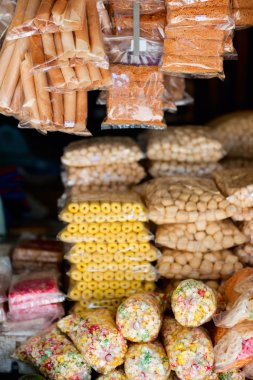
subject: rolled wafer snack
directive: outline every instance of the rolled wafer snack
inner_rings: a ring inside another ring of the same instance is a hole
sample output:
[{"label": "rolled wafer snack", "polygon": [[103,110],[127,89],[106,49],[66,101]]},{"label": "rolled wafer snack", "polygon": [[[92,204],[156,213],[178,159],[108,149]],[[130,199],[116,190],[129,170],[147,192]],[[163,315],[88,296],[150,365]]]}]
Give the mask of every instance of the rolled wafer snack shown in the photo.
[{"label": "rolled wafer snack", "polygon": [[253,268],[247,267],[235,273],[231,278],[227,280],[224,286],[224,293],[226,304],[226,311],[218,314],[214,317],[214,322],[216,326],[226,328],[230,328],[238,324],[243,322],[252,320],[253,306]]},{"label": "rolled wafer snack", "polygon": [[152,221],[157,224],[176,223],[188,223],[202,221],[206,221],[210,222],[225,219],[235,214],[237,210],[235,206],[230,204],[218,190],[213,180],[205,178],[193,177],[179,177],[161,178],[154,179],[140,186],[140,191],[143,195],[149,212],[149,216]]},{"label": "rolled wafer snack", "polygon": [[132,344],[127,352],[124,366],[127,379],[132,380],[143,380],[141,379],[152,380],[154,379],[159,380],[166,380],[169,378],[170,372],[169,362],[166,356],[166,354],[161,344],[157,341],[153,343]]},{"label": "rolled wafer snack", "polygon": [[125,355],[127,350],[126,342],[121,334],[117,329],[111,312],[106,309],[99,309],[97,310],[84,312],[80,315],[71,315],[58,322],[59,329],[70,337],[70,338],[78,349],[84,356],[84,358],[91,367],[100,373],[109,373],[124,362]]},{"label": "rolled wafer snack", "polygon": [[202,282],[190,279],[181,282],[178,286],[174,291],[172,295],[172,309],[174,313],[176,319],[182,326],[191,327],[197,327],[202,325],[210,320],[214,314],[217,308],[217,303],[215,294],[211,288],[210,288]]},{"label": "rolled wafer snack", "polygon": [[115,370],[111,372],[108,374],[99,376],[98,379],[99,380],[127,380],[126,376],[123,371],[123,370],[118,369],[120,370]]},{"label": "rolled wafer snack", "polygon": [[162,315],[165,305],[162,295],[157,293],[140,293],[125,300],[119,307],[117,312],[116,323],[123,336],[128,340],[132,342],[152,342],[157,338],[162,324]]},{"label": "rolled wafer snack", "polygon": [[191,328],[183,327],[172,318],[166,317],[164,320],[162,328],[162,336],[165,348],[169,359],[171,370],[175,371],[177,375],[180,379],[190,380],[194,379],[199,380],[205,380],[212,377],[214,368],[214,357],[212,344],[210,339],[202,328]]},{"label": "rolled wafer snack", "polygon": [[232,370],[233,369],[241,368],[245,365],[251,362],[253,358],[253,325],[252,321],[245,321],[247,322],[240,323],[230,329],[218,327],[216,331],[214,339],[215,341],[214,353],[215,359],[215,371],[218,373]]}]

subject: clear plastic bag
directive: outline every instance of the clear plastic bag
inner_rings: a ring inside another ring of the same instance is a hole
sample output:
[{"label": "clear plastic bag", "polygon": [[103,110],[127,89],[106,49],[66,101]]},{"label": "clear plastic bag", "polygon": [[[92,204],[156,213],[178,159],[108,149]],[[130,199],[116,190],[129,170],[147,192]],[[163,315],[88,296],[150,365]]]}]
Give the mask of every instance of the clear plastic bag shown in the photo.
[{"label": "clear plastic bag", "polygon": [[[142,227],[140,222],[132,222],[90,223],[84,223],[79,224],[73,223],[69,223],[58,235],[58,239],[70,243],[87,242],[112,244],[117,243],[127,243],[129,246],[129,250],[131,250],[131,243],[145,243],[153,239],[153,234],[143,225]],[[135,232],[134,230],[139,230],[139,232]]]},{"label": "clear plastic bag", "polygon": [[180,280],[190,278],[201,280],[211,280],[226,279],[236,271],[240,270],[243,266],[240,262],[238,257],[228,250],[216,251],[210,253],[179,251],[178,250],[164,249],[158,261],[158,271],[161,276],[170,279],[176,279]]},{"label": "clear plastic bag", "polygon": [[72,379],[70,378],[81,380],[91,380],[91,369],[83,357],[74,346],[56,327],[52,327],[51,329],[36,336],[31,338],[17,349],[14,356],[19,360],[27,362],[34,366],[39,372],[48,378],[52,378],[56,380],[63,380],[67,378]]},{"label": "clear plastic bag", "polygon": [[[168,379],[170,374],[170,370],[169,361],[167,357],[164,349],[162,345],[159,341],[154,341],[156,342],[150,343],[132,344],[129,348],[126,357],[124,368],[128,379],[140,378],[151,379],[163,380]],[[142,364],[145,362],[145,365]],[[149,358],[147,361],[147,357]]]},{"label": "clear plastic bag", "polygon": [[12,20],[16,4],[16,1],[14,0],[1,0],[0,5],[0,38],[1,36],[1,39]]},{"label": "clear plastic bag", "polygon": [[95,222],[99,223],[108,222],[138,221],[145,222],[148,220],[147,212],[138,194],[130,191],[118,193],[114,192],[101,192],[83,193],[81,197],[73,198],[67,202],[66,206],[61,212],[59,216],[60,219],[68,223],[74,222],[79,224],[86,222]]},{"label": "clear plastic bag", "polygon": [[167,110],[171,112],[175,112],[177,110],[177,106],[182,106],[186,105],[191,104],[193,103],[193,99],[185,90],[186,86],[184,78],[176,77],[174,76],[164,75],[164,79],[165,93],[163,96],[164,104],[164,110]]},{"label": "clear plastic bag", "polygon": [[214,138],[221,142],[229,157],[241,158],[253,158],[253,111],[242,111],[225,115],[214,120],[209,124],[211,133]]},{"label": "clear plastic bag", "polygon": [[115,184],[124,184],[126,187],[130,185],[138,184],[146,175],[144,168],[136,162],[124,164],[125,163],[117,163],[109,165],[100,165],[89,167],[65,167],[65,171],[62,176],[64,184],[68,186],[81,185],[89,186],[92,185],[100,186],[101,185],[113,186]]},{"label": "clear plastic bag", "polygon": [[54,240],[45,240],[35,239],[33,240],[21,240],[15,248],[12,254],[12,261],[21,261],[51,263],[61,263],[63,258],[63,247],[61,243]]},{"label": "clear plastic bag", "polygon": [[236,28],[240,29],[249,27],[253,26],[253,6],[251,1],[249,0],[234,0],[232,1],[233,7],[233,15],[235,22],[235,24]]},{"label": "clear plastic bag", "polygon": [[53,272],[39,272],[27,273],[15,276],[13,276],[10,289],[8,298],[9,310],[11,313],[16,311],[38,306],[47,305],[53,303],[64,302],[65,296],[60,291],[58,285],[57,277],[58,277],[57,273],[52,271]]},{"label": "clear plastic bag", "polygon": [[22,336],[29,337],[34,335],[48,328],[52,325],[53,320],[50,318],[38,318],[31,321],[32,320],[19,321],[15,322],[15,321],[6,320],[1,326],[1,331],[4,335],[5,336]]},{"label": "clear plastic bag", "polygon": [[135,128],[158,129],[166,129],[166,126],[163,122],[163,103],[162,96],[164,91],[164,87],[161,74],[156,67],[113,65],[111,67],[113,82],[113,86],[108,90],[107,107],[107,117],[102,125],[102,129],[119,128]]},{"label": "clear plastic bag", "polygon": [[234,169],[226,169],[215,172],[213,175],[217,185],[222,193],[226,196],[228,201],[233,204],[234,204],[240,208],[246,208],[253,207],[253,174],[251,168],[242,168],[238,169],[236,168]]},{"label": "clear plastic bag", "polygon": [[104,35],[104,42],[107,55],[111,64],[116,64],[135,65],[156,66],[160,65],[163,52],[163,43],[160,41],[155,41],[142,38],[139,39],[139,45],[140,51],[138,55],[134,55],[133,43],[133,36],[124,36]]},{"label": "clear plastic bag", "polygon": [[144,197],[150,220],[159,225],[169,223],[178,223],[209,222],[226,219],[235,214],[237,210],[235,206],[230,204],[217,189],[213,180],[207,178],[189,177],[167,177],[154,179],[139,186],[139,190]]},{"label": "clear plastic bag", "polygon": [[194,163],[207,163],[216,162],[225,156],[225,152],[221,143],[209,136],[208,129],[189,126],[187,127],[169,127],[167,131],[161,132],[149,132],[147,135],[147,156],[150,160],[165,161],[170,161]]},{"label": "clear plastic bag", "polygon": [[[118,331],[115,324],[112,313],[109,310],[103,309],[101,310],[96,310],[88,311],[81,316],[71,315],[63,319],[57,324],[58,328],[70,338],[81,353],[88,364],[99,373],[107,373],[113,370],[124,362],[124,358],[127,350],[127,344],[123,337]],[[75,329],[77,325],[79,329]]]},{"label": "clear plastic bag", "polygon": [[64,316],[65,312],[63,307],[61,303],[53,303],[51,304],[34,306],[30,307],[28,307],[25,309],[15,310],[11,312],[7,313],[8,320],[14,322],[33,320],[35,319],[42,318],[48,319],[53,321],[59,319]]},{"label": "clear plastic bag", "polygon": [[138,144],[132,139],[128,137],[115,137],[111,136],[109,137],[102,137],[82,140],[80,141],[71,143],[65,150],[61,160],[64,165],[69,166],[82,167],[87,166],[119,164],[119,162],[125,163],[132,163],[141,160],[144,156]]},{"label": "clear plastic bag", "polygon": [[246,322],[239,324],[232,328],[231,329],[217,328],[215,336],[215,345],[214,349],[215,363],[215,369],[217,373],[231,370],[232,369],[240,368],[252,361],[253,351],[253,335],[252,331],[253,323],[251,322]]},{"label": "clear plastic bag", "polygon": [[192,177],[201,176],[209,176],[215,171],[222,167],[217,163],[193,163],[172,161],[166,162],[168,161],[151,161],[148,170],[150,175],[154,178],[162,177],[179,176],[194,176]]},{"label": "clear plastic bag", "polygon": [[[164,12],[165,8],[165,5],[164,0],[140,0],[138,1],[140,8],[140,13],[141,15],[146,14],[153,14],[159,12]],[[131,15],[133,14],[134,1],[132,0],[109,0],[109,4],[114,14],[118,14]]]},{"label": "clear plastic bag", "polygon": [[230,220],[222,220],[224,221],[208,222],[203,221],[195,223],[179,224],[170,224],[159,227],[156,234],[156,243],[162,246],[183,251],[194,252],[203,252],[218,251],[230,248],[245,243],[247,239]]},{"label": "clear plastic bag", "polygon": [[[164,36],[164,32],[166,20],[166,13],[155,13],[157,14],[141,15],[140,18],[140,37],[150,40],[155,41],[163,40]],[[131,16],[116,14],[113,18],[113,25],[116,35],[123,36],[133,36],[134,32],[134,20],[132,14]]]}]

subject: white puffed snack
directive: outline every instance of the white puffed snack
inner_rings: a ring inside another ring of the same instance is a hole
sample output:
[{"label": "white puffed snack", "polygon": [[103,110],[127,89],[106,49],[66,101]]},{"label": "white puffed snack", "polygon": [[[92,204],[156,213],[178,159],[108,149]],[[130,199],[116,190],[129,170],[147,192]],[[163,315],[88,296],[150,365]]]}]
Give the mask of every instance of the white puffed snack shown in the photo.
[{"label": "white puffed snack", "polygon": [[190,223],[200,221],[211,221],[227,219],[237,212],[236,206],[230,204],[219,191],[212,179],[193,177],[168,177],[164,178],[158,178],[150,181],[139,187],[140,191],[144,197],[148,210],[150,220],[159,225],[169,223]]},{"label": "white puffed snack", "polygon": [[221,192],[226,196],[228,201],[233,204],[242,208],[246,208],[253,207],[253,172],[252,168],[236,168],[232,169],[225,169],[217,171],[213,175],[217,185]]},{"label": "white puffed snack", "polygon": [[107,165],[115,163],[126,163],[135,162],[141,160],[144,156],[140,148],[134,140],[128,137],[102,137],[87,139],[72,143],[65,149],[64,154],[61,160],[64,165],[71,166],[75,166],[80,167],[84,166]]},{"label": "white puffed snack", "polygon": [[102,185],[113,186],[114,184],[129,185],[138,184],[145,176],[145,170],[139,163],[135,162],[124,164],[121,163],[116,163],[109,165],[101,165],[89,167],[82,167],[66,166],[65,171],[62,176],[64,184],[68,186],[80,185],[84,185],[88,186],[95,185],[99,186]]},{"label": "white puffed snack", "polygon": [[232,219],[235,221],[249,221],[253,220],[253,207],[247,208],[241,208],[237,207],[237,213],[232,216]]},{"label": "white puffed snack", "polygon": [[251,266],[253,265],[253,245],[252,243],[248,243],[241,246],[235,248],[235,253],[243,264],[247,264]]},{"label": "white puffed snack", "polygon": [[202,252],[219,251],[243,244],[247,241],[247,237],[239,231],[232,221],[228,220],[218,221],[209,223],[207,222],[201,222],[185,224],[171,224],[159,226],[156,233],[156,243],[162,246],[183,251],[194,252]]},{"label": "white puffed snack", "polygon": [[240,270],[243,266],[240,262],[238,257],[229,250],[217,251],[208,253],[196,252],[195,253],[168,249],[164,249],[161,256],[158,261],[158,273],[165,278],[181,280],[190,278],[200,280],[212,280],[225,279],[232,275],[236,271]]},{"label": "white puffed snack", "polygon": [[185,126],[187,127],[170,127],[167,131],[161,132],[159,131],[148,133],[147,150],[147,157],[151,160],[156,160],[184,162],[198,163],[209,162],[217,162],[225,156],[225,152],[221,143],[213,138],[209,136],[208,130],[202,127]]},{"label": "white puffed snack", "polygon": [[196,176],[208,176],[213,172],[220,169],[222,167],[217,163],[192,163],[184,162],[168,161],[170,162],[164,161],[151,161],[148,171],[153,178],[163,177],[170,176],[191,176],[195,177]]}]

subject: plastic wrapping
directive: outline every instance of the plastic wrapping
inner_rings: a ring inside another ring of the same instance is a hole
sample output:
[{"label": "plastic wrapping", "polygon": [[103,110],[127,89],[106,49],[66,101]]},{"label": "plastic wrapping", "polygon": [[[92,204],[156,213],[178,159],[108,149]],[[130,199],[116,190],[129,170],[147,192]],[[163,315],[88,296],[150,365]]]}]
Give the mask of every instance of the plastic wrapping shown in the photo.
[{"label": "plastic wrapping", "polygon": [[107,117],[102,125],[102,129],[119,128],[133,128],[166,129],[166,126],[163,122],[163,104],[162,97],[164,90],[164,86],[162,80],[162,76],[157,67],[115,65],[111,66],[113,85],[108,91],[107,104]]},{"label": "plastic wrapping", "polygon": [[2,37],[8,27],[11,22],[14,12],[16,4],[15,0],[1,0],[0,5],[0,37]]},{"label": "plastic wrapping", "polygon": [[146,209],[139,196],[135,193],[130,191],[118,193],[114,192],[102,192],[98,192],[86,193],[82,195],[82,197],[73,198],[68,201],[65,207],[61,212],[59,216],[61,220],[69,223],[74,222],[79,224],[86,222],[95,222],[100,223],[104,222],[131,221],[137,221],[146,222],[148,218]]},{"label": "plastic wrapping", "polygon": [[181,379],[191,379],[202,380],[206,379],[213,374],[214,364],[214,358],[213,349],[211,341],[204,330],[201,328],[188,328],[180,326],[173,318],[165,317],[162,328],[162,336],[165,349],[169,358],[171,369],[176,372],[177,376]]},{"label": "plastic wrapping", "polygon": [[49,378],[57,380],[71,379],[82,380],[91,380],[91,370],[83,358],[83,357],[64,335],[55,327],[54,327],[49,330],[37,336],[31,338],[17,349],[15,355],[19,360],[27,362],[34,366],[42,374]]},{"label": "plastic wrapping", "polygon": [[238,169],[237,168],[233,169],[226,169],[218,171],[214,173],[214,178],[218,187],[222,193],[226,196],[228,201],[233,204],[241,208],[253,207],[253,174],[251,168],[242,168]]},{"label": "plastic wrapping", "polygon": [[216,298],[215,294],[211,288],[210,288],[202,282],[190,279],[182,281],[174,291],[172,295],[172,301],[171,299],[173,313],[174,311],[175,318],[182,326],[191,327],[198,327],[209,321],[210,321],[216,310],[217,306]]},{"label": "plastic wrapping", "polygon": [[178,250],[192,252],[206,252],[224,250],[245,243],[247,239],[230,220],[223,220],[225,221],[208,222],[203,222],[183,224],[170,224],[159,227],[156,234],[156,241],[159,245]]},{"label": "plastic wrapping", "polygon": [[34,320],[34,319],[43,318],[53,321],[59,319],[64,316],[65,312],[63,307],[61,303],[51,303],[53,304],[42,305],[38,305],[30,307],[28,307],[25,309],[20,309],[14,310],[11,312],[7,313],[8,320],[14,322]]},{"label": "plastic wrapping", "polygon": [[198,163],[202,165],[205,163],[209,164],[217,162],[225,156],[225,152],[221,143],[213,138],[209,137],[209,131],[203,127],[201,128],[189,126],[187,127],[170,127],[166,132],[152,132],[148,133],[147,148],[147,156],[150,160],[161,161],[173,161],[185,163]]},{"label": "plastic wrapping", "polygon": [[253,207],[249,208],[238,208],[237,206],[237,213],[231,217],[235,221],[240,221],[238,222],[245,221],[251,221],[253,218]]},{"label": "plastic wrapping", "polygon": [[239,260],[240,259],[229,250],[220,251],[208,253],[197,252],[193,253],[185,251],[181,251],[165,249],[158,261],[158,273],[162,276],[169,279],[184,279],[191,278],[199,280],[206,280],[210,279],[215,280],[222,279],[226,279],[236,271],[240,270],[243,266]]},{"label": "plastic wrapping", "polygon": [[215,336],[215,344],[214,350],[215,360],[215,367],[217,373],[222,372],[243,367],[243,366],[252,361],[253,355],[253,335],[252,331],[253,323],[251,322],[246,322],[239,324],[232,328],[231,329],[217,328]]},{"label": "plastic wrapping", "polygon": [[100,373],[108,373],[113,370],[124,362],[124,358],[127,350],[127,344],[123,337],[118,331],[110,311],[105,309],[88,311],[81,316],[75,315],[71,315],[61,320],[57,324],[61,331],[65,333],[73,342],[77,348],[82,354],[84,358],[91,367]]},{"label": "plastic wrapping", "polygon": [[63,302],[65,298],[63,294],[59,290],[57,282],[57,276],[56,272],[35,272],[31,273],[27,273],[15,276],[13,276],[8,298],[9,308],[11,313],[16,311],[38,306],[47,305],[53,303]]},{"label": "plastic wrapping", "polygon": [[163,312],[165,308],[165,304],[162,294],[150,293],[140,293],[125,300],[119,307],[117,311],[116,323],[118,328],[126,339],[130,341],[139,343],[144,342],[153,342],[158,336],[162,323]]},{"label": "plastic wrapping", "polygon": [[225,115],[214,120],[209,124],[211,132],[213,137],[220,141],[224,148],[227,152],[229,157],[241,158],[253,158],[253,111],[242,111]]},{"label": "plastic wrapping", "polygon": [[109,13],[105,4],[103,0],[97,0],[97,7],[99,16],[100,24],[103,34],[112,34],[112,24],[110,18]]},{"label": "plastic wrapping", "polygon": [[63,248],[62,244],[54,240],[44,240],[37,239],[33,240],[21,240],[19,244],[15,248],[12,254],[12,260],[13,262],[17,261],[21,261],[49,263],[61,263],[63,258]]},{"label": "plastic wrapping", "polygon": [[12,335],[20,336],[24,336],[29,337],[39,333],[40,332],[44,330],[49,328],[52,324],[53,320],[50,318],[37,318],[37,319],[21,321],[14,321],[6,320],[1,326],[1,332],[6,336],[14,336]]},{"label": "plastic wrapping", "polygon": [[[105,300],[113,300],[117,299],[121,300],[138,292],[151,291],[155,290],[156,272],[145,273],[139,272],[133,273],[127,270],[125,273],[119,272],[119,276],[110,270],[102,276],[100,271],[99,281],[93,281],[92,279],[88,283],[88,274],[86,274],[86,281],[72,282],[68,294],[69,298],[74,301],[86,301],[92,302],[92,300],[100,301]],[[144,281],[146,276],[150,281]],[[132,277],[132,280],[128,279]]]},{"label": "plastic wrapping", "polygon": [[[153,239],[153,235],[143,226],[141,230],[140,223],[132,222],[134,226],[131,226],[130,222],[125,222],[119,223],[113,222],[115,223],[83,223],[79,224],[73,223],[69,223],[58,235],[58,239],[65,242],[69,243],[88,242],[95,243],[96,248],[98,243],[103,245],[108,244],[108,247],[101,248],[101,251],[105,251],[112,252],[116,247],[112,248],[114,243],[119,244],[124,243],[128,244],[128,250],[131,250],[131,244],[133,244],[133,249],[135,249],[135,244],[141,243],[145,243]],[[141,232],[135,232],[131,231],[132,227],[137,228]]]},{"label": "plastic wrapping", "polygon": [[240,29],[249,27],[253,26],[253,5],[251,1],[249,0],[234,0],[232,1],[233,7],[233,15],[235,22],[235,24],[236,28]]},{"label": "plastic wrapping", "polygon": [[150,174],[153,178],[165,177],[176,176],[190,176],[194,177],[199,176],[209,176],[215,171],[222,167],[217,163],[190,163],[186,162],[168,161],[170,162],[164,161],[151,161],[148,170]]},{"label": "plastic wrapping", "polygon": [[164,380],[168,379],[170,372],[169,362],[164,349],[160,342],[156,342],[152,343],[132,344],[129,348],[127,352],[124,367],[127,379],[132,380],[139,379],[143,378],[149,380],[155,379],[160,380]]},{"label": "plastic wrapping", "polygon": [[[164,32],[166,20],[166,13],[155,13],[157,14],[140,15],[140,37],[143,38],[155,41],[163,40],[164,36]],[[113,25],[116,35],[123,36],[133,36],[134,32],[134,20],[132,15],[125,15],[115,14],[113,18]]]},{"label": "plastic wrapping", "polygon": [[110,63],[116,64],[135,65],[156,66],[160,65],[163,52],[163,45],[161,41],[156,41],[145,39],[140,37],[139,43],[140,51],[138,55],[134,55],[133,42],[133,36],[124,36],[104,35],[104,41],[106,53],[109,59]]},{"label": "plastic wrapping", "polygon": [[205,178],[191,177],[166,177],[154,179],[140,186],[139,188],[144,197],[146,205],[148,209],[149,219],[157,224],[176,223],[208,222],[222,220],[230,217],[235,214],[237,210],[235,206],[230,204],[217,189],[213,180]]},{"label": "plastic wrapping", "polygon": [[64,150],[64,154],[61,159],[62,163],[67,166],[71,166],[80,167],[89,166],[119,164],[120,162],[126,164],[135,162],[141,160],[144,156],[140,148],[134,140],[128,137],[115,137],[111,136],[109,137],[87,139],[72,143]]},{"label": "plastic wrapping", "polygon": [[98,380],[127,380],[126,376],[123,371],[124,370],[117,370],[117,369],[113,371],[106,375],[102,375],[98,377]]},{"label": "plastic wrapping", "polygon": [[190,104],[194,103],[193,102],[193,98],[187,93],[185,91],[186,86],[184,78],[176,77],[174,76],[164,75],[164,85],[166,90],[164,96],[163,95],[164,103],[164,110],[168,110],[168,111],[172,112],[176,111],[177,106],[182,106]]},{"label": "plastic wrapping", "polygon": [[130,185],[137,184],[144,178],[146,174],[144,169],[141,165],[136,162],[125,164],[117,164],[105,165],[89,167],[66,167],[62,177],[63,177],[63,181],[67,186],[80,185],[84,185],[88,186],[93,185],[104,185],[111,186],[119,184],[125,185],[126,187]]},{"label": "plastic wrapping", "polygon": [[237,272],[225,283],[224,288],[225,299],[227,304],[226,311],[215,316],[214,321],[216,326],[224,328],[229,328],[233,327],[239,323],[252,320],[253,305],[252,304],[252,298],[253,268],[245,268]]},{"label": "plastic wrapping", "polygon": [[[140,8],[140,14],[153,14],[159,12],[164,12],[165,8],[165,4],[164,0],[140,0],[138,1]],[[109,4],[111,9],[112,9],[113,13],[118,14],[131,15],[133,14],[134,0],[109,0]]]}]

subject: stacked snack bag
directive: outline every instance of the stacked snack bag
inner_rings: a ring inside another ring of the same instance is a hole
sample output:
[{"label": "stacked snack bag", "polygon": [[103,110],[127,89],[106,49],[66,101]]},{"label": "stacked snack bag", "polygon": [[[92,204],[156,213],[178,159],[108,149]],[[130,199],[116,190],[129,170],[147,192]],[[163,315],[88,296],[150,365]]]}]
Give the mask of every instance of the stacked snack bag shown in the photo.
[{"label": "stacked snack bag", "polygon": [[14,17],[10,25],[1,51],[0,60],[1,73],[0,84],[0,108],[2,113],[19,118],[21,127],[33,127],[44,132],[51,131],[61,131],[83,135],[90,135],[86,128],[87,110],[87,91],[101,88],[105,88],[111,84],[111,78],[108,60],[105,53],[99,22],[99,18],[95,0],[83,0],[76,2],[18,0]]},{"label": "stacked snack bag", "polygon": [[206,176],[219,167],[218,161],[224,157],[225,152],[221,143],[214,138],[209,136],[208,130],[203,127],[197,127],[188,126],[184,127],[170,127],[166,132],[152,132],[147,135],[147,157],[149,160],[149,172],[151,176],[155,178],[157,177],[181,175],[188,176]]},{"label": "stacked snack bag", "polygon": [[248,0],[233,0],[233,15],[235,20],[235,24],[237,28],[244,28],[253,26],[253,6],[252,1]]},{"label": "stacked snack bag", "polygon": [[140,190],[144,196],[150,220],[157,224],[156,243],[165,248],[158,264],[158,271],[164,277],[178,279],[189,278],[216,279],[225,278],[242,267],[237,256],[233,255],[228,249],[242,244],[248,240],[246,236],[242,234],[229,218],[236,214],[237,208],[229,203],[219,191],[212,179],[192,177],[171,177],[167,178],[158,178],[144,184]]},{"label": "stacked snack bag", "polygon": [[163,71],[173,75],[183,74],[198,77],[219,77],[224,78],[223,63],[223,57],[226,52],[226,49],[231,50],[231,32],[234,27],[231,4],[229,0],[218,1],[214,0],[207,0],[203,2],[183,0],[183,1],[166,0],[167,10],[167,25],[165,29],[164,51],[162,69]]}]

